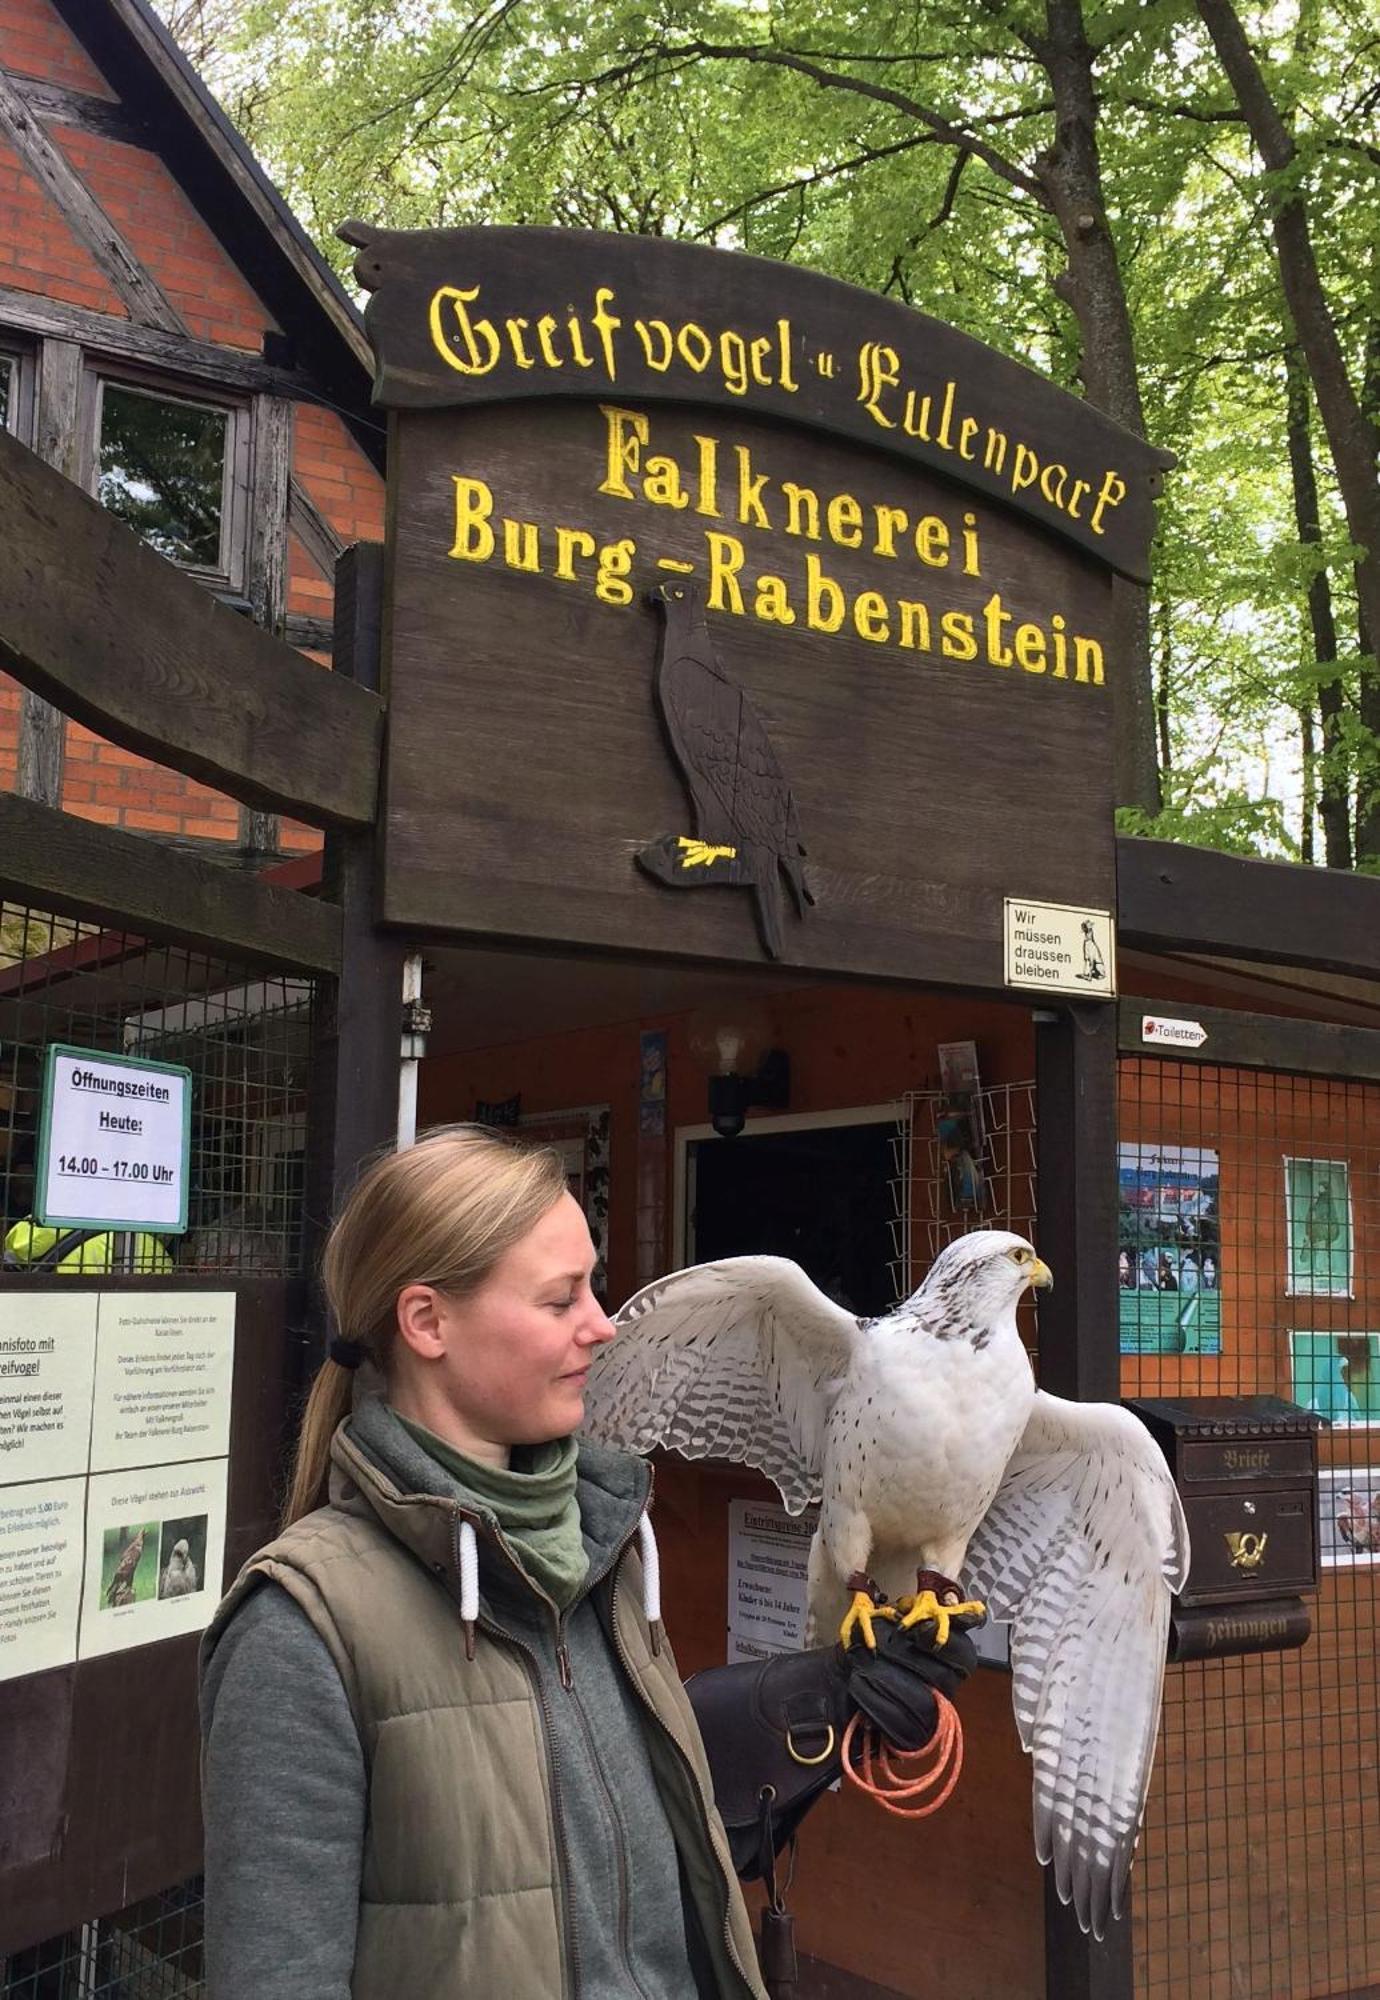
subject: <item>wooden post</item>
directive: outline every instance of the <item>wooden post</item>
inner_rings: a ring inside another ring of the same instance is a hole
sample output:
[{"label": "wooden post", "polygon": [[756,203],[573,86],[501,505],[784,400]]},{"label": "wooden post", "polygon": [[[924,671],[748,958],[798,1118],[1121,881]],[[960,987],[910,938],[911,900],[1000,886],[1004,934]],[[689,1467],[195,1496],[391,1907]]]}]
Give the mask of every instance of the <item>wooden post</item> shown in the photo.
[{"label": "wooden post", "polygon": [[[75,342],[47,337],[39,345],[36,388],[34,447],[39,456],[77,484],[82,478],[80,419],[83,362],[81,349]],[[21,693],[16,790],[20,796],[57,808],[62,804],[66,720],[61,711],[26,687]]]},{"label": "wooden post", "polygon": [[[284,398],[261,393],[252,401],[253,451],[246,588],[254,621],[281,639],[286,615],[288,575],[289,501],[293,436],[293,404]],[[281,848],[281,826],[278,816],[241,804],[238,815],[239,846],[246,855],[273,858]]]},{"label": "wooden post", "polygon": [[[1074,1006],[1036,1014],[1037,1144],[1037,1247],[1056,1275],[1054,1290],[1041,1296],[1039,1308],[1040,1386],[1050,1393],[1076,1400],[1120,1401],[1117,1259],[1118,1243],[1116,1125],[1117,1012],[1114,1006]],[[1133,2000],[1132,1921],[1128,1909],[1100,1944],[1081,1932],[1072,1909],[1059,1903],[1050,1871],[1045,1870],[1045,1963],[1048,2000]]]},{"label": "wooden post", "polygon": [[[342,976],[320,984],[309,1120],[309,1164],[305,1220],[307,1265],[314,1271],[330,1217],[365,1157],[396,1138],[405,943],[378,932],[375,829],[327,834],[321,893],[342,908]],[[380,681],[383,578],[383,547],[360,543],[342,553],[335,579],[334,671],[375,692]],[[313,1332],[324,1337],[324,1301],[317,1297]]]}]

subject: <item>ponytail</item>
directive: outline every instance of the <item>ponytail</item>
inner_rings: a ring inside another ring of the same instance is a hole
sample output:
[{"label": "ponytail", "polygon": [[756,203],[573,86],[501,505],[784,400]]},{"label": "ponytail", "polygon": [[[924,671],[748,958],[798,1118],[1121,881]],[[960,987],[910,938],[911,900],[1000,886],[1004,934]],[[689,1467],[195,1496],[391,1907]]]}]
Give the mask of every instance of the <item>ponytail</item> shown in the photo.
[{"label": "ponytail", "polygon": [[[565,1165],[555,1149],[525,1146],[497,1131],[459,1124],[432,1130],[406,1151],[385,1153],[368,1167],[345,1202],[329,1234],[323,1260],[323,1283],[338,1334],[387,1378],[400,1292],[411,1283],[428,1283],[451,1298],[462,1298],[483,1284],[502,1255],[527,1233],[565,1192]],[[353,1369],[327,1358],[315,1378],[305,1408],[284,1519],[284,1527],[326,1503],[332,1438],[353,1405]]]},{"label": "ponytail", "polygon": [[353,1392],[353,1371],[329,1358],[318,1371],[305,1404],[282,1525],[286,1527],[327,1502],[330,1444],[337,1428],[350,1412]]}]

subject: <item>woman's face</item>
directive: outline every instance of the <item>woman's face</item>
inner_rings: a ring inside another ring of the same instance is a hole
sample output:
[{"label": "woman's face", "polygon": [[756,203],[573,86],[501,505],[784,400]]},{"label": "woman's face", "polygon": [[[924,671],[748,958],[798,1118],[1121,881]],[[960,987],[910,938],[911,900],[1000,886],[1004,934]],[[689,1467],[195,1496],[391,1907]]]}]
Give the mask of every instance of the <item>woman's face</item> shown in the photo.
[{"label": "woman's face", "polygon": [[[594,1351],[616,1331],[589,1288],[596,1256],[584,1216],[575,1199],[565,1192],[522,1239],[505,1252],[481,1288],[462,1299],[451,1299],[429,1287],[409,1287],[398,1300],[401,1320],[414,1293],[430,1293],[435,1320],[435,1348],[421,1382],[410,1365],[411,1387],[425,1390],[429,1404],[442,1399],[462,1448],[540,1443],[574,1432],[582,1422],[584,1385]],[[418,1344],[411,1338],[399,1344],[399,1358],[411,1363]],[[434,1408],[428,1426],[440,1432]]]}]

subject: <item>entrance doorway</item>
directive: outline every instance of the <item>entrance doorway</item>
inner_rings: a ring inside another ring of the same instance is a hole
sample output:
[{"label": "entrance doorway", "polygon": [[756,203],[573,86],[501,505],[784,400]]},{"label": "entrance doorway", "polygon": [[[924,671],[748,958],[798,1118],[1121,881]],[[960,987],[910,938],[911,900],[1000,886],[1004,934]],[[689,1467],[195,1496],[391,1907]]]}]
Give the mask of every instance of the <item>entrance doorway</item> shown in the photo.
[{"label": "entrance doorway", "polygon": [[832,1300],[863,1317],[884,1314],[898,1301],[896,1227],[900,1217],[900,1162],[896,1151],[901,1108],[893,1105],[833,1113],[826,1118],[790,1117],[753,1120],[739,1137],[727,1140],[693,1128],[679,1134],[684,1160],[686,1263],[750,1254],[769,1254],[793,1259]]}]

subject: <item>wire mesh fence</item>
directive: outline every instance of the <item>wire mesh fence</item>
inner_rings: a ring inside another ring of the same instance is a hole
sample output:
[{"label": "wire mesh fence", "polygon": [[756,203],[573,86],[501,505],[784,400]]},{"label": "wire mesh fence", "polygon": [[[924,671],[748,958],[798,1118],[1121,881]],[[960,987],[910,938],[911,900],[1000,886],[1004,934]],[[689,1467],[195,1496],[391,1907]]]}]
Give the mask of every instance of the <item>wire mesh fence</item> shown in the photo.
[{"label": "wire mesh fence", "polygon": [[1380,1993],[1380,1673],[1375,1646],[1380,1529],[1380,1086],[1164,1060],[1130,1060],[1121,1065],[1119,1298],[1124,1394],[1138,1396],[1278,1394],[1320,1415],[1322,1578],[1309,1643],[1299,1651],[1199,1662],[1169,1669],[1156,1775],[1135,1881],[1135,1967],[1137,2000],[1309,2000]]},{"label": "wire mesh fence", "polygon": [[[221,956],[175,943],[160,943],[28,906],[4,901],[0,905],[0,1235],[9,1269],[43,1268],[90,1275],[119,1270],[153,1278],[182,1274],[283,1276],[300,1270],[308,1068],[312,1043],[313,984],[308,979],[259,971]],[[193,1079],[188,1231],[177,1239],[138,1233],[87,1233],[85,1242],[34,1223],[44,1064],[52,1045],[184,1065]]]},{"label": "wire mesh fence", "polygon": [[202,1880],[197,1877],[130,1906],[115,1916],[88,1923],[7,1958],[0,1954],[0,2000],[199,2000],[204,1993],[202,1951],[204,1902]]}]

